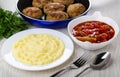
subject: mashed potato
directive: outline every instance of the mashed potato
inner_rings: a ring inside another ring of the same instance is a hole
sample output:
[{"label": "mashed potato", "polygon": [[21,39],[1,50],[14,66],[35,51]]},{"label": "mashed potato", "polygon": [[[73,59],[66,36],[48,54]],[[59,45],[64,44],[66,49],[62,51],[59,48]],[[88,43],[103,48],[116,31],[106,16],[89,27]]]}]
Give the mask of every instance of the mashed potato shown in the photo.
[{"label": "mashed potato", "polygon": [[58,38],[53,36],[49,34],[31,34],[27,36],[23,38],[22,38],[15,42],[15,44],[13,46],[12,53],[16,60],[17,60],[23,63],[31,65],[41,65],[48,64],[52,62],[61,57],[64,51],[64,49],[65,47],[63,42],[59,39]]}]

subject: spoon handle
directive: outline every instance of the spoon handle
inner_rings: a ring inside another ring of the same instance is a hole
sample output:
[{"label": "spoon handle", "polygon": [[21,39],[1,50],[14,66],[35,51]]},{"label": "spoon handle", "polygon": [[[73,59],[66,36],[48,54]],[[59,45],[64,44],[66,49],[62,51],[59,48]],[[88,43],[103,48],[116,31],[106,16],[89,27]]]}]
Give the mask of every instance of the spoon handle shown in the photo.
[{"label": "spoon handle", "polygon": [[88,69],[92,67],[89,67],[91,66],[87,67],[78,74],[74,77],[78,77],[84,72]]}]

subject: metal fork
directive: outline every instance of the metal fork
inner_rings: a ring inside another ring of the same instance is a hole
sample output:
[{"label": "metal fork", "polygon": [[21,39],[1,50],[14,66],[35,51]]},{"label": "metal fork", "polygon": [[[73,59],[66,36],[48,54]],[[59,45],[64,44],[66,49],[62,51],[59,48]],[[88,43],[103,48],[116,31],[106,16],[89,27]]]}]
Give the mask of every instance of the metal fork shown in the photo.
[{"label": "metal fork", "polygon": [[76,69],[81,67],[82,66],[89,60],[90,60],[91,54],[90,56],[91,52],[90,54],[87,50],[87,52],[83,52],[85,53],[79,58],[71,64],[65,68],[63,69],[62,69],[49,77],[58,77],[65,73],[66,72],[72,69]]}]

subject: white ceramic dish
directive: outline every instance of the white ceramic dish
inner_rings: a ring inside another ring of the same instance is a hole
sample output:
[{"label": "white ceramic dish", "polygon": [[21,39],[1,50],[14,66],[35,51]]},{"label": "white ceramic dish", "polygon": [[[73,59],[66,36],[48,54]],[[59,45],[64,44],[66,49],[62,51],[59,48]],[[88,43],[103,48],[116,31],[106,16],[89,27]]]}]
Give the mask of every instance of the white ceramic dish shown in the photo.
[{"label": "white ceramic dish", "polygon": [[[68,25],[68,32],[71,37],[74,41],[76,43],[82,47],[83,48],[89,50],[96,50],[101,48],[107,45],[113,41],[118,34],[119,32],[119,28],[116,22],[110,18],[108,17],[103,17],[100,12],[95,12],[93,15],[89,16],[83,16],[75,19],[71,21]],[[73,27],[82,22],[89,21],[93,21],[91,20],[95,21],[93,20],[104,22],[110,25],[114,28],[115,32],[115,34],[111,40],[110,38],[110,40],[105,42],[97,43],[83,42],[78,40],[72,35],[72,31]]]},{"label": "white ceramic dish", "polygon": [[[3,58],[6,62],[14,67],[24,70],[35,71],[44,70],[52,68],[60,65],[61,64],[62,64],[71,57],[72,53],[73,55],[74,46],[72,41],[69,37],[62,33],[54,30],[48,29],[42,29],[38,28],[40,29],[31,29],[23,31],[20,32],[15,34],[6,40],[3,45],[1,49],[2,54]],[[17,41],[19,39],[24,37],[29,34],[39,34],[42,33],[47,33],[59,38],[60,39],[64,42],[65,46],[65,50],[63,54],[60,58],[53,62],[52,63],[40,66],[32,66],[26,65],[18,61],[16,61],[14,57],[13,58],[11,51],[12,53],[11,49],[12,51],[12,46],[16,40]]]}]

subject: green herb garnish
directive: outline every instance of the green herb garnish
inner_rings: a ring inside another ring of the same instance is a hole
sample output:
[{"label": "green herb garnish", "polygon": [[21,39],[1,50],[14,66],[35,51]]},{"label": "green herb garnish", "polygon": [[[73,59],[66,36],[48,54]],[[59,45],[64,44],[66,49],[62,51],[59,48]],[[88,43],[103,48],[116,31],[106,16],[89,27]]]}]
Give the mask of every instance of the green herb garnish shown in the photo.
[{"label": "green herb garnish", "polygon": [[28,23],[24,20],[22,18],[18,17],[16,12],[13,13],[13,12],[6,10],[5,10],[1,8],[0,9],[0,39],[4,38],[8,38],[9,37],[15,33],[23,30],[28,29]]}]

